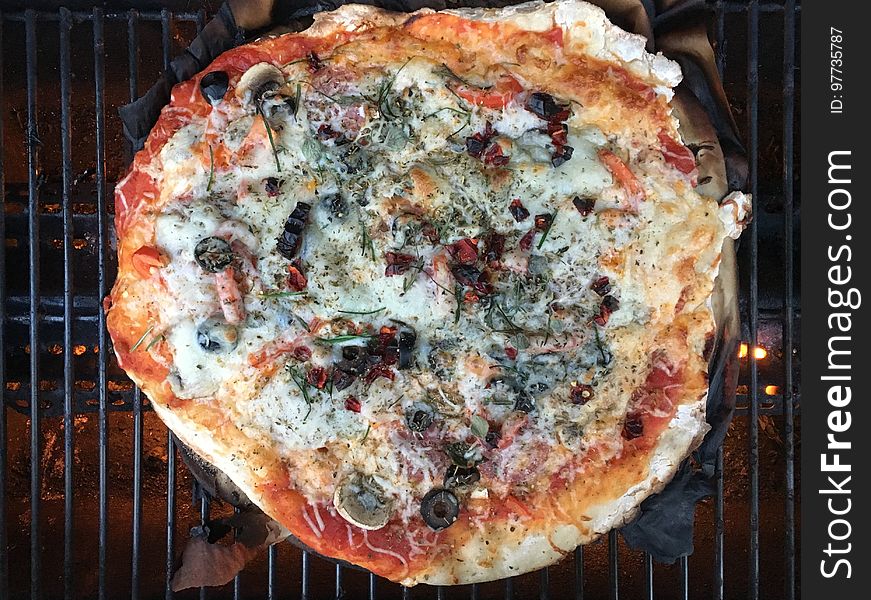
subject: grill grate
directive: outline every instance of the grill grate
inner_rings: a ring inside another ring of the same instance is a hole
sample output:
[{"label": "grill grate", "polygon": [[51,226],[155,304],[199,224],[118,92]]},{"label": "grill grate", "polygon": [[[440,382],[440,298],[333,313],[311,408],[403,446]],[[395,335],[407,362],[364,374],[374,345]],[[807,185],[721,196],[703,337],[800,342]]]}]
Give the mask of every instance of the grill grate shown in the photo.
[{"label": "grill grate", "polygon": [[[206,12],[137,11],[107,12],[97,8],[89,12],[0,12],[0,182],[4,210],[0,212],[0,365],[5,407],[0,413],[0,597],[173,597],[168,582],[190,526],[229,507],[209,501],[178,463],[173,440],[111,356],[101,305],[116,271],[110,189],[132,154],[121,138],[116,107],[136,98],[205,24]],[[796,597],[796,414],[800,396],[795,375],[800,362],[796,347],[800,318],[794,240],[798,229],[795,173],[796,23],[802,13],[794,0],[775,2],[709,0],[716,13],[717,63],[747,144],[756,218],[743,239],[739,255],[742,286],[741,306],[749,357],[741,362],[738,416],[717,459],[716,495],[698,509],[695,554],[671,566],[655,564],[649,555],[629,550],[614,532],[554,567],[501,582],[453,588],[405,589],[355,569],[335,566],[285,544],[274,546],[225,588],[198,591],[199,598],[286,596],[309,598],[469,598],[700,597]],[[767,350],[766,359],[752,359],[757,346]]]}]

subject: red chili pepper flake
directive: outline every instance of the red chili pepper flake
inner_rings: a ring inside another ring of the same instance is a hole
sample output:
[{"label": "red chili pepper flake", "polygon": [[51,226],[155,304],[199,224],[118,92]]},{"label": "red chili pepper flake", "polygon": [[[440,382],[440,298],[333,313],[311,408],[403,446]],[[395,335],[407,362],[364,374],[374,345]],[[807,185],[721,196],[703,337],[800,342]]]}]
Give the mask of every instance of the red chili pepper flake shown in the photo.
[{"label": "red chili pepper flake", "polygon": [[300,345],[293,348],[292,352],[292,356],[297,360],[301,362],[308,361],[311,357],[312,353],[311,349],[304,345]]},{"label": "red chili pepper flake", "polygon": [[451,256],[459,263],[465,265],[471,265],[478,261],[477,239],[463,238],[451,244],[446,247]]},{"label": "red chili pepper flake", "polygon": [[505,349],[506,356],[510,359],[513,360],[517,358],[518,354],[518,350],[508,345]]},{"label": "red chili pepper flake", "polygon": [[581,215],[582,217],[586,217],[590,215],[593,211],[595,206],[595,198],[587,198],[589,197],[582,198],[575,196],[572,202],[575,207]]},{"label": "red chili pepper flake", "polygon": [[492,268],[497,268],[504,252],[505,236],[499,233],[491,232],[485,239],[484,261]]},{"label": "red chili pepper flake", "polygon": [[530,212],[525,208],[520,199],[514,198],[509,206],[509,210],[512,216],[516,222],[520,222],[524,220],[530,216]]},{"label": "red chili pepper flake", "polygon": [[317,132],[317,137],[321,140],[326,140],[339,138],[343,133],[333,130],[329,124],[325,123],[320,125]]},{"label": "red chili pepper flake", "polygon": [[555,146],[565,146],[567,143],[567,138],[568,128],[566,124],[561,122],[549,122],[547,127],[546,132],[551,138],[552,141]]},{"label": "red chili pepper flake", "polygon": [[431,243],[436,244],[440,242],[440,237],[438,232],[435,226],[432,223],[426,222],[422,224],[421,232]]},{"label": "red chili pepper flake", "polygon": [[522,237],[519,243],[520,249],[524,251],[528,251],[531,247],[534,240],[536,229],[532,228]]},{"label": "red chili pepper flake", "polygon": [[385,270],[385,276],[392,276],[401,275],[408,271],[415,259],[414,256],[407,254],[391,252],[387,252],[385,255],[387,266]]},{"label": "red chili pepper flake", "polygon": [[494,143],[484,152],[483,159],[485,164],[493,166],[503,166],[509,163],[510,158],[506,155],[504,155],[501,147],[498,143]]},{"label": "red chili pepper flake", "polygon": [[323,389],[328,379],[328,373],[326,369],[316,365],[309,370],[306,377],[309,384],[319,389]]},{"label": "red chili pepper flake", "polygon": [[364,378],[365,384],[370,384],[380,377],[383,377],[392,381],[395,379],[395,373],[388,365],[382,364],[377,364],[371,368]]},{"label": "red chili pepper flake", "polygon": [[611,314],[618,309],[620,305],[618,300],[613,296],[608,295],[604,297],[600,307],[599,314],[594,318],[594,322],[599,325],[602,326],[606,325],[609,320]]},{"label": "red chili pepper flake", "polygon": [[622,435],[625,439],[630,440],[635,439],[642,436],[644,432],[643,422],[640,415],[636,413],[630,413],[627,417],[622,430]]},{"label": "red chili pepper flake", "polygon": [[291,290],[299,292],[305,289],[307,285],[307,279],[302,272],[298,265],[291,264],[287,266],[288,275],[286,279],[286,284]]},{"label": "red chili pepper flake", "polygon": [[317,71],[324,67],[324,63],[323,62],[314,51],[311,51],[307,57],[309,68],[313,71]]},{"label": "red chili pepper flake", "polygon": [[554,217],[554,214],[537,214],[534,219],[535,229],[539,231],[545,231],[550,225]]},{"label": "red chili pepper flake", "polygon": [[611,290],[611,286],[609,278],[606,276],[600,276],[591,283],[591,288],[594,292],[600,296],[606,296]]},{"label": "red chili pepper flake", "polygon": [[344,405],[345,409],[356,413],[360,413],[362,408],[361,403],[355,396],[349,395],[345,400]]},{"label": "red chili pepper flake", "polygon": [[585,384],[572,383],[570,390],[570,398],[572,403],[578,405],[585,405],[593,396],[593,390],[592,386]]},{"label": "red chili pepper flake", "polygon": [[480,298],[478,295],[471,291],[466,291],[464,294],[464,302],[472,304],[478,302]]},{"label": "red chili pepper flake", "polygon": [[280,183],[277,178],[273,177],[267,177],[264,181],[264,188],[266,192],[268,197],[276,197],[279,193]]}]

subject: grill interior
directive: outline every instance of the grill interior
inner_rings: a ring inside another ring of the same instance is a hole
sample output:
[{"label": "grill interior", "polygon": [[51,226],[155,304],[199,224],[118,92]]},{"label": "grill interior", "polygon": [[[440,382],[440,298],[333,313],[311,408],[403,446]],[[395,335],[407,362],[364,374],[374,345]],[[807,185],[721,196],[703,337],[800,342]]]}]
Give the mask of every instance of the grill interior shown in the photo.
[{"label": "grill interior", "polygon": [[[206,23],[208,7],[176,1],[184,10],[131,10],[117,13],[102,9],[16,10],[0,13],[0,184],[4,205],[0,217],[0,338],[4,409],[0,414],[0,597],[170,598],[168,582],[191,528],[210,516],[226,515],[233,508],[204,497],[182,463],[164,426],[116,363],[109,346],[101,305],[115,274],[112,188],[131,158],[116,109],[139,96]],[[794,597],[797,590],[797,446],[799,387],[798,181],[796,32],[801,13],[797,2],[708,1],[715,13],[718,64],[748,151],[756,218],[742,239],[739,254],[742,320],[748,356],[741,360],[738,409],[718,465],[715,496],[701,503],[696,515],[695,553],[673,565],[654,564],[646,554],[628,549],[615,532],[551,568],[500,582],[453,588],[418,587],[409,591],[359,570],[337,566],[283,543],[254,560],[234,583],[222,588],[178,593],[178,598],[361,598],[723,598]]]}]

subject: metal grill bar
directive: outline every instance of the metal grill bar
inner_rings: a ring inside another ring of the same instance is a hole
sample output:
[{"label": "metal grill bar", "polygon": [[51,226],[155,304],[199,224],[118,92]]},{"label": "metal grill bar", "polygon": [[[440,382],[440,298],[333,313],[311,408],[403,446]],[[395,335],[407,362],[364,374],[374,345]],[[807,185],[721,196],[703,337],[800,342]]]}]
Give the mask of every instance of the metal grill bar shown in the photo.
[{"label": "metal grill bar", "polygon": [[613,529],[608,535],[609,569],[610,583],[609,592],[609,598],[612,600],[619,600],[619,558],[617,532]]},{"label": "metal grill bar", "polygon": [[174,597],[171,585],[171,579],[174,568],[174,544],[176,501],[176,454],[175,435],[169,430],[167,436],[167,493],[166,534],[167,538],[166,545],[165,595],[165,600],[170,600]]},{"label": "metal grill bar", "polygon": [[793,273],[793,154],[794,132],[793,128],[795,95],[795,0],[787,0],[784,9],[784,17],[783,114],[783,161],[784,233],[785,257],[784,305],[782,338],[784,351],[784,391],[783,395],[784,429],[783,433],[785,469],[785,600],[793,600],[795,596],[795,504],[793,378],[794,322],[793,299],[794,288]]},{"label": "metal grill bar", "polygon": [[335,596],[336,600],[340,600],[344,596],[343,583],[343,568],[341,564],[336,564],[335,569]]},{"label": "metal grill bar", "polygon": [[[140,585],[140,557],[142,514],[142,446],[143,442],[142,419],[142,404],[143,398],[138,386],[134,388],[132,405],[134,430],[133,466],[134,470],[133,488],[132,543],[131,554],[132,558],[131,579],[131,600],[138,600]],[[131,10],[127,22],[128,56],[129,90],[129,101],[134,102],[138,97],[138,69],[139,45],[136,26],[138,18],[136,11]]]},{"label": "metal grill bar", "polygon": [[[210,518],[211,505],[207,492],[198,483],[195,484],[198,494],[200,497],[200,517],[201,523],[205,525]],[[200,600],[205,600],[208,596],[208,588],[204,587],[199,587],[199,596]]]},{"label": "metal grill bar", "polygon": [[579,546],[574,552],[574,568],[575,590],[575,600],[583,600],[584,596],[584,553],[583,546]]},{"label": "metal grill bar", "polygon": [[[309,553],[303,550],[301,560],[301,567],[302,571],[301,578],[301,592],[303,600],[308,600],[310,597],[310,567],[311,557]],[[273,563],[270,563],[269,573],[270,581],[272,581],[274,577]],[[274,546],[269,548],[272,550]]]},{"label": "metal grill bar", "polygon": [[645,578],[645,598],[648,600],[653,600],[654,596],[654,582],[653,561],[652,557],[649,553],[645,552],[644,558]]},{"label": "metal grill bar", "polygon": [[[97,208],[99,233],[98,240],[98,298],[104,298],[108,290],[107,259],[109,246],[108,239],[108,217],[106,197],[105,150],[105,87],[104,82],[105,72],[104,61],[105,55],[103,10],[95,7],[93,14],[96,152]],[[98,310],[99,327],[98,332],[99,358],[98,364],[99,398],[98,432],[99,440],[99,502],[98,563],[98,600],[106,600],[106,572],[108,529],[108,379],[107,375],[108,343],[105,314],[102,310]]]},{"label": "metal grill bar", "polygon": [[[9,555],[6,522],[6,511],[8,444],[7,415],[4,403],[0,411],[0,597],[5,598],[9,597]],[[0,243],[0,350],[6,348],[5,326],[6,318],[6,254],[5,243]],[[0,142],[0,194],[5,194],[5,182],[4,144]],[[4,67],[3,52],[0,51],[0,106],[4,106],[5,99],[4,90]],[[0,351],[0,381],[6,390],[6,362],[5,351]],[[0,210],[0,240],[6,240],[6,223],[5,210]],[[3,39],[4,25],[2,12],[0,12],[0,50],[3,47]],[[0,117],[0,140],[4,140],[4,119]]]},{"label": "metal grill bar", "polygon": [[[276,597],[277,587],[275,575],[275,566],[277,559],[277,546],[273,545],[269,547],[267,557],[268,572],[267,579],[267,596],[268,600],[274,600]],[[302,590],[303,598],[306,598],[307,582],[305,578],[307,562],[307,553],[303,553],[302,562],[303,560],[303,577]]]},{"label": "metal grill bar", "polygon": [[[750,392],[751,396],[749,422],[750,518],[748,597],[752,600],[758,599],[759,595],[759,441],[758,418],[758,366],[756,360],[750,360]],[[757,212],[758,128],[759,39],[759,7],[758,0],[751,0],[748,6],[747,29],[747,97],[749,156],[749,186],[753,199],[753,213]],[[757,220],[753,219],[750,226],[749,236],[751,261],[750,268],[750,308],[749,323],[751,348],[758,346],[758,245]]]},{"label": "metal grill bar", "polygon": [[31,573],[31,597],[35,600],[41,597],[40,500],[41,496],[41,472],[39,464],[40,448],[40,423],[41,419],[39,407],[39,358],[41,354],[39,346],[39,295],[40,291],[39,264],[39,187],[37,178],[38,156],[36,53],[36,23],[34,10],[27,10],[25,14],[26,40],[27,118],[26,140],[28,164],[28,232],[30,245],[29,250],[29,288],[30,304],[29,308],[30,374],[30,483],[31,525],[30,529]]},{"label": "metal grill bar", "polygon": [[74,378],[72,361],[73,331],[73,283],[72,260],[73,218],[70,193],[72,180],[70,114],[70,40],[71,18],[68,9],[61,9],[59,31],[60,43],[61,125],[62,175],[64,283],[64,468],[64,595],[66,599],[72,598],[74,588],[72,562],[73,556],[73,466],[74,462],[73,393],[73,382]]}]

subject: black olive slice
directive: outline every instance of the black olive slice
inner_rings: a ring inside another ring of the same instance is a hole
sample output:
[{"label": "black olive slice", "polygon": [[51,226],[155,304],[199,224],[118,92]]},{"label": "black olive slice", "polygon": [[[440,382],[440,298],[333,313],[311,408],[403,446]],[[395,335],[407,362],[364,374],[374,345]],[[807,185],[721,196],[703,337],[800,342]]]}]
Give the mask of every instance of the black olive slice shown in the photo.
[{"label": "black olive slice", "polygon": [[477,468],[473,466],[472,467],[466,466],[451,465],[448,469],[445,475],[443,485],[447,488],[454,488],[472,485],[480,480],[480,474]]},{"label": "black olive slice", "polygon": [[551,95],[543,92],[534,92],[528,98],[526,104],[526,108],[531,112],[543,119],[548,120],[557,115],[564,110],[563,106],[559,105]]},{"label": "black olive slice", "polygon": [[227,73],[223,71],[213,71],[204,75],[200,81],[200,90],[204,98],[213,105],[222,100],[226,93],[229,85],[229,77]]},{"label": "black olive slice", "polygon": [[305,202],[298,202],[295,208],[287,218],[284,227],[284,231],[277,241],[277,249],[280,254],[289,260],[294,258],[299,248],[302,233],[308,219],[309,213],[311,209],[311,205]]},{"label": "black olive slice", "polygon": [[535,402],[532,396],[524,390],[519,390],[515,403],[514,409],[526,413],[532,413],[535,409]]},{"label": "black olive slice", "polygon": [[399,332],[398,353],[398,363],[399,369],[407,369],[413,364],[413,352],[416,339],[416,334],[412,331],[403,331],[405,330]]},{"label": "black olive slice", "polygon": [[432,424],[434,420],[434,411],[429,405],[422,402],[415,402],[406,412],[406,422],[410,430],[417,433],[421,433],[427,430]]},{"label": "black olive slice", "polygon": [[224,270],[233,262],[234,255],[230,245],[226,240],[216,237],[205,237],[196,244],[194,251],[194,257],[197,263],[206,271],[212,273],[216,273]]},{"label": "black olive slice", "polygon": [[199,325],[196,332],[197,343],[204,351],[212,353],[226,353],[235,349],[238,343],[238,332],[236,327],[226,322],[223,318],[215,316],[208,319]]},{"label": "black olive slice", "polygon": [[459,502],[455,494],[449,490],[441,488],[437,488],[430,491],[422,498],[420,511],[425,523],[433,530],[438,531],[447,528],[456,521],[459,513]]}]

